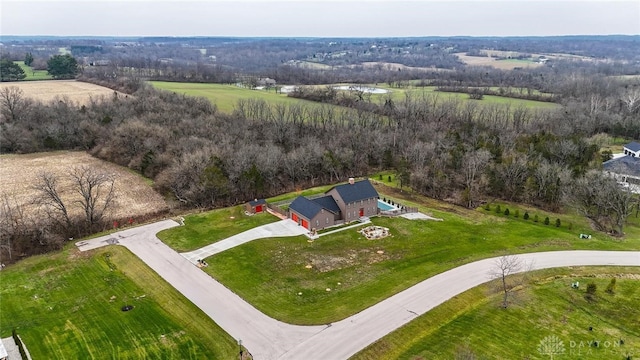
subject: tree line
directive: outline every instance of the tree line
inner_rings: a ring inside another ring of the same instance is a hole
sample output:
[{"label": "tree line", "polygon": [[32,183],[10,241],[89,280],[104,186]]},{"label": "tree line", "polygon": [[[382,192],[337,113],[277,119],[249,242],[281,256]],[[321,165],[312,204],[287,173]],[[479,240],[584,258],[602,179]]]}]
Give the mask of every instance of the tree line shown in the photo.
[{"label": "tree line", "polygon": [[271,104],[257,100],[239,101],[232,115],[220,113],[208,100],[158,91],[143,85],[131,96],[114,95],[80,106],[66,99],[45,103],[30,100],[14,88],[5,88],[0,94],[2,115],[0,151],[19,153],[64,149],[85,149],[100,158],[132,168],[155,180],[158,191],[171,194],[184,206],[205,208],[234,204],[257,197],[264,197],[312,185],[339,181],[351,176],[363,176],[376,170],[393,168],[406,173],[407,183],[423,194],[473,208],[488,195],[528,203],[556,210],[564,204],[564,196],[579,178],[600,165],[598,134],[620,128],[626,134],[638,133],[637,107],[592,107],[591,103],[576,102],[560,110],[534,110],[497,105],[490,106],[439,97],[433,94],[411,95],[386,107],[381,102],[379,113],[360,108]]}]

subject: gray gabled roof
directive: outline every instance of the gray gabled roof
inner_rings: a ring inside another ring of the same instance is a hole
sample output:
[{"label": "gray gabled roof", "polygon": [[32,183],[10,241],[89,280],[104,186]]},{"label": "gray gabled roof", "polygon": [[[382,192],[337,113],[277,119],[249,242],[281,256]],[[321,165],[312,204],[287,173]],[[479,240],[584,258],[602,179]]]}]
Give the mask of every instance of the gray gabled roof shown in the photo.
[{"label": "gray gabled roof", "polygon": [[249,205],[253,207],[254,206],[261,204],[266,204],[266,200],[264,199],[257,199],[249,201]]},{"label": "gray gabled roof", "polygon": [[320,212],[323,208],[321,205],[306,198],[302,196],[299,196],[290,204],[289,209],[294,211],[310,220]]},{"label": "gray gabled roof", "polygon": [[624,148],[626,148],[634,152],[636,152],[640,151],[640,143],[633,141],[635,142],[631,142],[625,145],[624,144]]},{"label": "gray gabled roof", "polygon": [[348,184],[350,183],[335,186],[333,189],[335,189],[345,203],[350,203],[371,198],[378,198],[378,193],[369,181],[370,180],[365,179],[365,180],[358,181],[353,184]]},{"label": "gray gabled roof", "polygon": [[615,159],[609,160],[603,163],[603,170],[619,174],[640,177],[640,158],[629,156],[624,156]]},{"label": "gray gabled roof", "polygon": [[323,208],[337,215],[340,211],[340,209],[332,196],[328,195],[326,196],[310,200],[318,204]]}]

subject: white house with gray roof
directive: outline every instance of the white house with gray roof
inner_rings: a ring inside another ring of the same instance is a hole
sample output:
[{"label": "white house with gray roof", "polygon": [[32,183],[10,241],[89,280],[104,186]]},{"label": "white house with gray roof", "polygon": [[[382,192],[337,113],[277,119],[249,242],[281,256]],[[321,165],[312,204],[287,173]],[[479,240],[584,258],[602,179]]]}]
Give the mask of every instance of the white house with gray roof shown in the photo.
[{"label": "white house with gray roof", "polygon": [[623,150],[624,155],[625,155],[638,158],[640,157],[640,143],[634,141],[624,145]]}]

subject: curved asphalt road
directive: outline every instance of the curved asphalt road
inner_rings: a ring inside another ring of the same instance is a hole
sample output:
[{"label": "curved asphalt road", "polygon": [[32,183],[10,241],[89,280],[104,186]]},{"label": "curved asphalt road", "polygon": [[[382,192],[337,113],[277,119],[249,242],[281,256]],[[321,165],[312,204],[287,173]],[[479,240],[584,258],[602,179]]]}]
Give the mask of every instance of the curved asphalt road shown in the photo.
[{"label": "curved asphalt road", "polygon": [[[268,359],[287,359],[332,360],[346,359],[380,338],[456,295],[490,280],[488,273],[493,267],[497,258],[484,259],[455,268],[430,278],[350,317],[327,326],[299,326],[287,324],[268,317],[243,300],[238,296],[195,266],[188,260],[160,241],[155,235],[159,230],[179,225],[172,221],[169,220],[78,243],[81,251],[118,242],[130,250],[203,311],[234,338],[241,339],[243,344],[257,360]],[[560,251],[516,255],[519,259],[531,265],[532,270],[558,267],[604,265],[629,266],[640,266],[640,252],[612,251]]]}]

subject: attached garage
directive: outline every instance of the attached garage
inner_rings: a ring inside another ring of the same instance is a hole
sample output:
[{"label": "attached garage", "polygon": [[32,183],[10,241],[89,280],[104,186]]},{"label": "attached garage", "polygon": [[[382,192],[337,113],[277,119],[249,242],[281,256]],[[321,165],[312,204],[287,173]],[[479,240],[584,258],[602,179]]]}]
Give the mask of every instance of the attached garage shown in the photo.
[{"label": "attached garage", "polygon": [[317,230],[332,226],[335,224],[335,220],[339,215],[339,208],[333,199],[329,197],[315,198],[317,199],[310,200],[302,196],[298,196],[290,205],[289,208],[290,218],[301,226],[309,230]]}]

